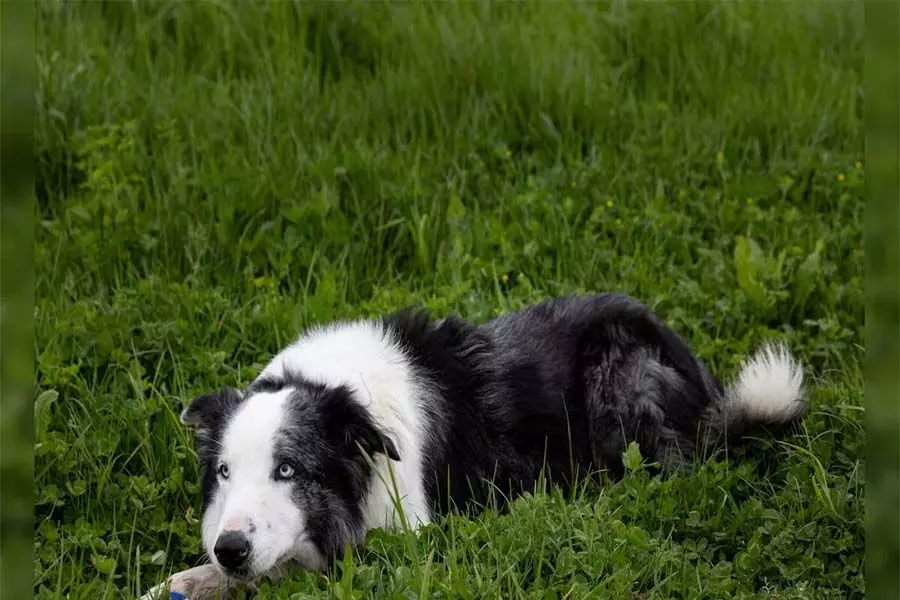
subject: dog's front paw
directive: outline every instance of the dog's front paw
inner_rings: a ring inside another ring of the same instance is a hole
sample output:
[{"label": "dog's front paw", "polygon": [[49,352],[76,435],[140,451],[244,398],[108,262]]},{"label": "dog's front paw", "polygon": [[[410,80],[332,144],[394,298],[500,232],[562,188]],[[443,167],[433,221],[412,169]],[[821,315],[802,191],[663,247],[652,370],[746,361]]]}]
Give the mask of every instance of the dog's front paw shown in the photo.
[{"label": "dog's front paw", "polygon": [[230,585],[227,579],[211,564],[196,567],[174,574],[163,584],[159,585],[143,596],[140,600],[226,600],[229,596]]}]

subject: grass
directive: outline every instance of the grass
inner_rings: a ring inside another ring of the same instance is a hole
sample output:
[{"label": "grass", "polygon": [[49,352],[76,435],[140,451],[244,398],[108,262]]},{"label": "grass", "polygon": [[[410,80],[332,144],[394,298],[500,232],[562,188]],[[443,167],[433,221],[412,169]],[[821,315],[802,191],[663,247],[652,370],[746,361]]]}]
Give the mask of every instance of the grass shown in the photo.
[{"label": "grass", "polygon": [[860,3],[540,3],[512,4],[160,2],[45,2],[37,6],[36,237],[35,595],[39,598],[132,598],[167,574],[201,559],[193,440],[177,422],[181,406],[199,392],[248,382],[274,352],[306,325],[342,317],[375,315],[414,302],[479,321],[550,296],[587,291],[623,290],[652,305],[723,379],[733,374],[741,358],[764,338],[783,338],[809,366],[811,410],[804,432],[758,454],[703,463],[696,471],[661,482],[638,468],[616,486],[589,485],[570,497],[553,490],[520,499],[509,514],[448,519],[417,536],[373,533],[366,548],[346,558],[331,580],[305,573],[260,591],[263,598],[685,598],[858,598],[864,596],[862,348],[863,292],[862,16]]}]

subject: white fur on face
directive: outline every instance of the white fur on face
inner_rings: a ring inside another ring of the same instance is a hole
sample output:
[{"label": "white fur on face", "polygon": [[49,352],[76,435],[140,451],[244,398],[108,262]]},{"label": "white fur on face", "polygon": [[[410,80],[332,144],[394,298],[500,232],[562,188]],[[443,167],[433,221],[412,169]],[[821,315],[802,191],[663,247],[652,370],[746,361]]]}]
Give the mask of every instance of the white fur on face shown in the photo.
[{"label": "white fur on face", "polygon": [[401,462],[393,462],[380,453],[375,459],[375,471],[363,510],[365,529],[397,527],[399,521],[394,499],[399,499],[406,520],[412,527],[430,522],[430,514],[421,477],[422,451],[424,443],[424,404],[422,395],[429,392],[416,378],[407,358],[378,323],[364,321],[339,323],[310,331],[274,358],[263,372],[261,376],[283,376],[286,370],[302,375],[306,379],[334,387],[345,385],[354,390],[356,400],[369,411],[375,421],[394,440],[401,458]]},{"label": "white fur on face", "polygon": [[272,475],[279,465],[274,464],[275,443],[286,416],[285,405],[294,389],[287,389],[272,393],[259,393],[247,398],[229,423],[221,439],[219,462],[228,466],[228,479],[218,477],[218,487],[204,515],[202,529],[202,536],[204,547],[211,560],[218,565],[213,549],[219,536],[226,531],[238,531],[244,534],[251,544],[249,569],[251,577],[263,575],[287,560],[294,559],[311,568],[323,568],[324,560],[306,535],[306,516],[291,498],[291,487],[288,482],[276,481]]}]

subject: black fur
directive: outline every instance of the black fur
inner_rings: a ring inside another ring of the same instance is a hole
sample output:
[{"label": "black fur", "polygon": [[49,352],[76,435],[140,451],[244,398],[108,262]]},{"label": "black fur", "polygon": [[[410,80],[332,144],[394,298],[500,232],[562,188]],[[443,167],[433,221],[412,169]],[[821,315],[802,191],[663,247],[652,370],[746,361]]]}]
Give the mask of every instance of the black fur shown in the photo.
[{"label": "black fur", "polygon": [[617,477],[623,472],[621,455],[631,440],[639,442],[644,458],[670,468],[695,455],[697,439],[707,439],[705,416],[723,394],[722,385],[710,374],[682,340],[642,304],[625,295],[609,294],[557,299],[497,318],[481,327],[453,318],[434,323],[423,310],[406,309],[384,319],[385,326],[406,350],[410,359],[439,391],[437,407],[433,407],[432,433],[424,450],[426,491],[436,512],[482,506],[495,491],[498,501],[532,489],[543,472],[544,480],[568,487],[576,477],[602,468]]},{"label": "black fur", "polygon": [[294,502],[307,513],[311,538],[325,556],[333,558],[341,554],[345,541],[358,539],[362,534],[362,503],[370,484],[372,471],[365,453],[372,455],[386,450],[396,454],[396,450],[372,422],[368,414],[355,402],[349,389],[328,387],[294,380],[286,383],[296,390],[290,404],[292,415],[278,439],[276,464],[286,461],[296,469],[293,485]]}]

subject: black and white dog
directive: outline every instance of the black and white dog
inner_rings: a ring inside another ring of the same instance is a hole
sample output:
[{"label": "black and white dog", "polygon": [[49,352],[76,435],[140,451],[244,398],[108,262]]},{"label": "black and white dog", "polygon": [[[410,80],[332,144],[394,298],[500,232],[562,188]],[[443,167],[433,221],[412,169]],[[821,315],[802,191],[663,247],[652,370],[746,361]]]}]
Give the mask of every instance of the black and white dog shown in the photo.
[{"label": "black and white dog", "polygon": [[768,345],[747,360],[733,383],[723,388],[682,340],[644,305],[624,295],[609,294],[555,299],[477,326],[455,318],[432,320],[425,311],[408,309],[381,319],[335,323],[309,331],[275,357],[247,390],[228,389],[196,398],[183,412],[182,422],[197,427],[203,503],[202,540],[212,564],[182,574],[198,600],[210,589],[271,576],[293,563],[307,569],[326,569],[348,544],[359,544],[371,528],[395,528],[403,517],[411,526],[432,522],[450,510],[476,507],[490,500],[533,489],[539,478],[566,487],[582,474],[604,470],[615,476],[624,472],[621,455],[630,441],[637,441],[644,457],[665,471],[694,460],[710,444],[735,443],[761,426],[782,428],[799,421],[805,413],[802,370],[782,346]]}]

